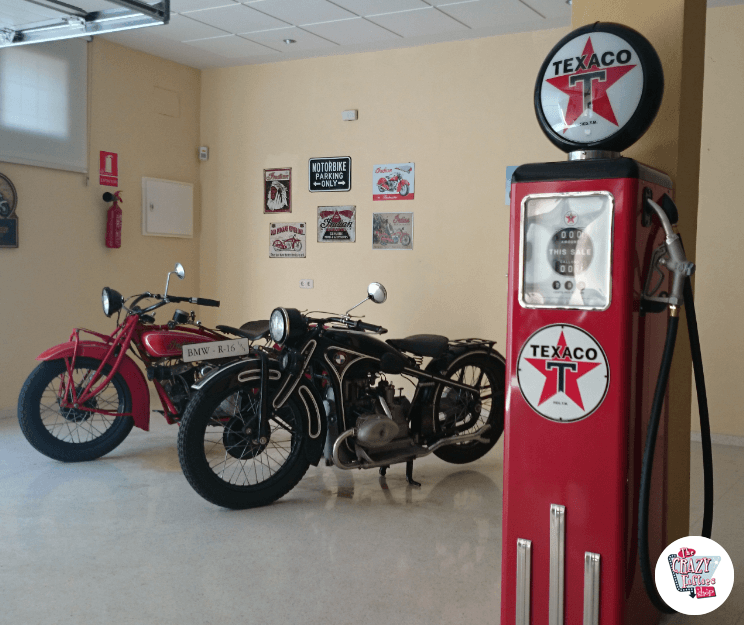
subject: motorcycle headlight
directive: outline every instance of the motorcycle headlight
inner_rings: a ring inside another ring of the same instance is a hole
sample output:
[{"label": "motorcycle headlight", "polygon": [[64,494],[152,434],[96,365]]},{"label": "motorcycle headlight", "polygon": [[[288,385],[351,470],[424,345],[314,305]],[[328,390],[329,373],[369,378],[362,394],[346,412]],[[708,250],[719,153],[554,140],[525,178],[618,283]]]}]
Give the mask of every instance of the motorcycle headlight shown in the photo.
[{"label": "motorcycle headlight", "polygon": [[278,344],[282,344],[289,339],[299,337],[306,329],[306,324],[299,310],[295,309],[276,308],[272,313],[270,319],[270,335],[272,340]]},{"label": "motorcycle headlight", "polygon": [[286,338],[287,334],[288,321],[285,317],[285,311],[280,308],[276,308],[272,313],[270,317],[270,336],[273,341],[279,344],[283,343]]},{"label": "motorcycle headlight", "polygon": [[123,298],[121,294],[115,290],[109,287],[105,287],[102,292],[102,305],[104,314],[108,317],[117,312],[123,307]]}]

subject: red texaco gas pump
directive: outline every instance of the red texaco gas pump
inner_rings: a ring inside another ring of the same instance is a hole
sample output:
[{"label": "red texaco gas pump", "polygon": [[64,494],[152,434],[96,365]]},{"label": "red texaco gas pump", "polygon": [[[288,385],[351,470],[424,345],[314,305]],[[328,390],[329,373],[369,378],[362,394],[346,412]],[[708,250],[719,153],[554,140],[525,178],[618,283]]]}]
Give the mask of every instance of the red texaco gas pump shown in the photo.
[{"label": "red texaco gas pump", "polygon": [[[641,136],[654,119],[664,91],[661,64],[651,44],[637,32],[619,25],[598,23],[574,31],[557,44],[543,64],[535,88],[535,105],[539,122],[551,142],[570,154],[566,162],[520,165],[512,179],[507,358],[501,625],[643,625],[657,622],[660,613],[646,594],[639,555],[639,518],[642,525],[640,552],[656,557],[667,544],[665,518],[666,496],[666,409],[663,405],[671,351],[665,349],[694,266],[687,261],[671,222],[676,222],[671,180],[665,174],[618,154]],[[643,457],[647,431],[655,427],[648,462]],[[648,427],[652,414],[657,422]]]}]

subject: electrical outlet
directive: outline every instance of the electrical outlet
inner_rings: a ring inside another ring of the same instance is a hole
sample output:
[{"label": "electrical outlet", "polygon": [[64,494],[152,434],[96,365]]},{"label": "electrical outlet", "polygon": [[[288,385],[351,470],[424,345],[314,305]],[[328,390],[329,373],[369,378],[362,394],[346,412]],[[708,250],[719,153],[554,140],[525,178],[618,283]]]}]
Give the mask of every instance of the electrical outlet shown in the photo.
[{"label": "electrical outlet", "polygon": [[312,279],[301,279],[300,282],[300,288],[305,288],[310,289],[314,288],[314,280]]}]

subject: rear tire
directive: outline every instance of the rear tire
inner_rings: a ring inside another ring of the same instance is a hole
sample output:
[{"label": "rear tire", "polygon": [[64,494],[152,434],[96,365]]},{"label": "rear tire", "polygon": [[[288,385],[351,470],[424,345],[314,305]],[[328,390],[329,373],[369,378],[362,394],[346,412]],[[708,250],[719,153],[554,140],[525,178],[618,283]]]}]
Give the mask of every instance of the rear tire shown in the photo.
[{"label": "rear tire", "polygon": [[493,448],[503,432],[504,424],[505,380],[505,365],[499,359],[481,354],[464,355],[450,366],[443,376],[470,386],[478,386],[480,390],[479,394],[456,388],[439,385],[435,391],[434,404],[434,417],[436,426],[442,430],[445,436],[472,434],[488,424],[492,427],[484,436],[489,442],[473,441],[449,445],[434,451],[435,455],[444,461],[456,464],[466,464],[482,457]]},{"label": "rear tire", "polygon": [[308,437],[306,430],[308,419],[307,412],[296,391],[278,411],[270,409],[271,438],[265,446],[253,441],[257,438],[258,390],[260,381],[254,380],[241,385],[215,392],[208,386],[200,390],[191,400],[180,424],[178,443],[179,458],[185,477],[197,493],[211,503],[230,509],[247,509],[271,504],[291,490],[305,474],[310,464],[307,453]]},{"label": "rear tire", "polygon": [[[67,371],[64,359],[43,361],[29,376],[23,386],[18,400],[18,417],[22,432],[30,444],[41,453],[53,459],[65,462],[78,462],[96,459],[115,449],[128,435],[134,424],[132,416],[113,416],[61,407],[58,394],[67,377]],[[108,385],[88,403],[98,408],[121,413],[131,413],[131,393],[123,376],[117,372]],[[100,360],[86,357],[77,357],[73,374],[77,389],[100,365]],[[104,376],[110,372],[111,367],[107,364],[103,369]]]}]

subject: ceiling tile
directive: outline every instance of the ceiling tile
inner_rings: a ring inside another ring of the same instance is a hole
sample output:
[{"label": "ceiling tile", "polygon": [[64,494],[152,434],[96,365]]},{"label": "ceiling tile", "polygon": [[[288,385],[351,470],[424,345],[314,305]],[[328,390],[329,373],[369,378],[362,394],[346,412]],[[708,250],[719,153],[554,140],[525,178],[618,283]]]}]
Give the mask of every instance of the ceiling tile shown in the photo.
[{"label": "ceiling tile", "polygon": [[440,34],[445,33],[458,33],[467,32],[468,28],[436,9],[432,7],[425,9],[419,9],[379,15],[368,17],[369,20],[405,37],[414,37]]},{"label": "ceiling tile", "polygon": [[187,44],[163,38],[151,36],[157,27],[148,27],[116,32],[100,36],[104,39],[160,57],[201,69],[220,66],[225,64],[226,58],[199,49]]},{"label": "ceiling tile", "polygon": [[[280,29],[254,33],[249,33],[242,35],[246,38],[256,42],[270,47],[283,53],[292,54],[308,50],[316,50],[324,48],[336,48],[338,47],[334,42],[328,41],[312,33],[296,27]],[[297,42],[289,45],[284,43],[284,39],[292,39]]]},{"label": "ceiling tile", "polygon": [[183,13],[185,12],[230,5],[235,4],[238,0],[170,0],[171,13]]},{"label": "ceiling tile", "polygon": [[300,25],[324,22],[354,17],[350,12],[325,0],[253,0],[245,2],[246,5],[274,17],[294,25]]},{"label": "ceiling tile", "polygon": [[493,27],[499,27],[511,24],[525,23],[533,21],[539,22],[543,19],[529,8],[517,0],[473,0],[455,3],[450,0],[448,4],[439,4],[438,9],[443,12],[472,28]]},{"label": "ceiling tile", "polygon": [[286,23],[241,4],[204,10],[187,13],[188,17],[231,33],[242,33],[286,27]]},{"label": "ceiling tile", "polygon": [[227,36],[184,42],[189,45],[223,57],[232,59],[243,58],[248,56],[265,55],[278,55],[275,51],[235,35],[227,35]]},{"label": "ceiling tile", "polygon": [[0,0],[0,27],[7,27],[11,28],[62,17],[58,11],[30,3],[26,2],[21,3],[4,0]]},{"label": "ceiling tile", "polygon": [[546,18],[566,18],[571,19],[571,6],[567,4],[565,0],[523,0],[524,3]]},{"label": "ceiling tile", "polygon": [[194,20],[186,16],[174,14],[168,24],[158,27],[158,35],[172,40],[181,41],[214,37],[226,34],[224,31]]},{"label": "ceiling tile", "polygon": [[421,0],[333,0],[334,3],[360,16],[366,16],[400,11],[418,8],[424,8],[428,5]]},{"label": "ceiling tile", "polygon": [[400,39],[399,36],[363,18],[355,18],[348,20],[343,20],[303,26],[304,29],[341,45],[353,45],[389,39]]}]

